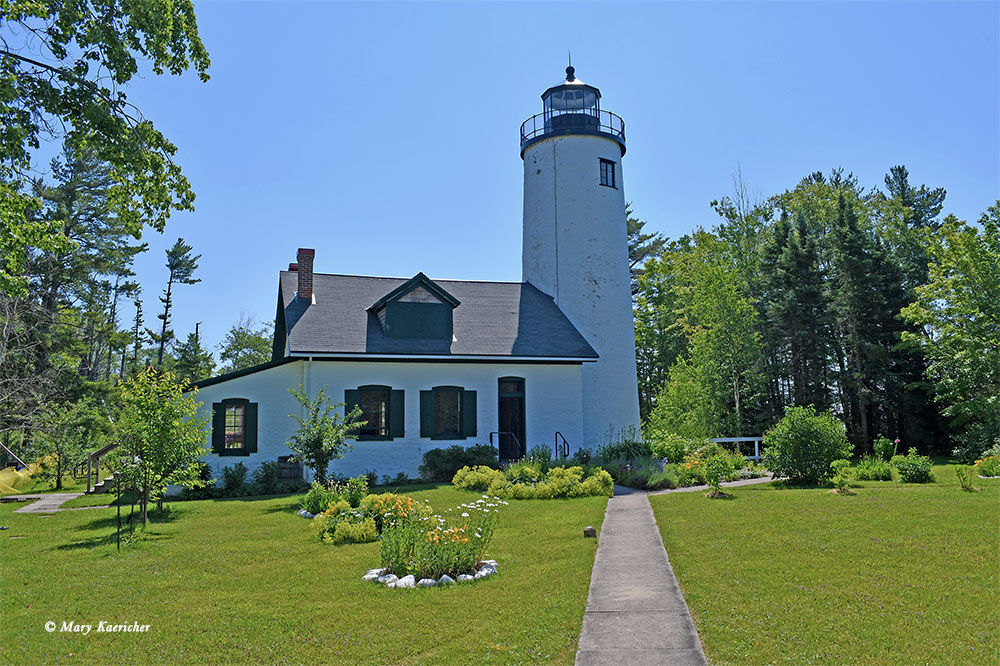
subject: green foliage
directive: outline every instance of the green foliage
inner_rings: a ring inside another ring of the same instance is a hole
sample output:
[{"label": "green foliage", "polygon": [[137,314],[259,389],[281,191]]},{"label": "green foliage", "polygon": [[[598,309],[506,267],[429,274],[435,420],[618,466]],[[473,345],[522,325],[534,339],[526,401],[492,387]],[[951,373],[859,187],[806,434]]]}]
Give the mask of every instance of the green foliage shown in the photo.
[{"label": "green foliage", "polygon": [[860,481],[891,481],[893,478],[892,467],[888,461],[879,457],[873,457],[865,456],[857,463],[854,473],[856,479]]},{"label": "green foliage", "polygon": [[[995,441],[1000,443],[1000,200],[983,213],[978,227],[949,217],[937,232],[928,250],[933,260],[929,269],[929,283],[916,288],[916,300],[901,311],[902,315],[916,330],[904,332],[903,340],[919,346],[927,360],[926,377],[934,383],[936,400],[944,405],[943,413],[952,419],[952,426],[957,430],[973,431],[985,447]],[[962,442],[974,457],[973,442]]]},{"label": "green foliage", "polygon": [[[170,327],[170,318],[173,301],[172,289],[174,284],[194,284],[200,282],[200,278],[195,278],[194,274],[198,267],[198,261],[202,255],[192,255],[193,247],[184,242],[182,238],[178,238],[174,245],[166,251],[168,275],[168,281],[160,300],[163,305],[163,312],[156,316],[162,321],[160,333],[147,329],[147,333],[158,346],[157,361],[158,368],[163,365],[165,351],[175,338],[175,334]],[[200,345],[197,345],[197,335],[194,341],[200,351]]]},{"label": "green foliage", "polygon": [[344,403],[334,404],[327,395],[325,386],[311,399],[300,386],[288,390],[302,406],[305,416],[290,413],[289,417],[297,421],[298,427],[287,443],[297,459],[314,472],[314,478],[321,483],[325,483],[331,461],[343,456],[344,451],[352,447],[344,441],[355,436],[364,422],[360,419],[361,409],[356,406],[342,417],[337,411]]},{"label": "green foliage", "polygon": [[176,485],[186,488],[200,487],[206,483],[201,477],[201,459],[207,453],[204,448],[208,419],[197,415],[199,404],[196,399],[197,391],[186,387],[185,381],[178,383],[171,373],[159,373],[151,367],[121,384],[119,391],[119,415],[115,430],[120,444],[108,458],[109,465],[127,481],[143,489],[144,508],[149,499],[160,499],[167,486]]},{"label": "green foliage", "polygon": [[43,414],[27,455],[30,459],[40,463],[39,478],[48,481],[54,481],[56,490],[62,488],[63,478],[73,467],[84,459],[89,451],[101,448],[109,441],[112,433],[112,424],[106,408],[95,403],[91,398],[85,396],[78,401],[50,405]]},{"label": "green foliage", "polygon": [[720,482],[730,479],[735,473],[736,468],[732,457],[726,453],[717,453],[708,457],[704,462],[705,478],[706,482],[712,489],[713,493],[720,493]]},{"label": "green foliage", "polygon": [[468,447],[463,447],[459,445],[453,445],[449,447],[430,449],[424,453],[422,463],[419,468],[421,478],[427,481],[450,482],[458,470],[467,466],[484,466],[499,468],[498,450],[490,445],[476,445]]},{"label": "green foliage", "polygon": [[334,481],[330,485],[330,489],[333,494],[347,502],[350,507],[357,508],[360,504],[361,500],[368,494],[369,484],[367,475],[361,475],[348,479],[342,483]]},{"label": "green foliage", "polygon": [[552,451],[549,447],[538,445],[530,448],[526,453],[525,460],[537,462],[544,468],[547,468],[550,464],[552,460]]},{"label": "green foliage", "polygon": [[840,459],[832,462],[830,465],[832,472],[832,481],[838,493],[845,494],[850,493],[850,484],[851,478],[850,473],[851,461],[846,459]]},{"label": "green foliage", "polygon": [[505,480],[505,476],[504,472],[487,466],[480,465],[471,467],[464,467],[458,470],[451,481],[456,487],[479,492],[484,492],[495,483],[501,483]]},{"label": "green foliage", "polygon": [[956,477],[959,481],[962,490],[968,492],[974,492],[978,490],[973,484],[973,468],[963,465],[955,465],[955,471]]},{"label": "green foliage", "polygon": [[628,458],[636,458],[651,455],[649,443],[640,437],[635,436],[631,437],[619,436],[617,439],[597,448],[597,455],[600,459],[605,460]]},{"label": "green foliage", "polygon": [[338,496],[322,483],[314,480],[309,490],[304,497],[301,505],[304,510],[315,515],[317,515],[325,511],[332,503],[338,499]]},{"label": "green foliage", "polygon": [[359,507],[364,514],[374,519],[378,533],[381,534],[387,523],[396,520],[421,518],[430,516],[433,512],[432,508],[426,503],[422,503],[407,495],[390,493],[370,494],[363,498]]},{"label": "green foliage", "polygon": [[39,201],[24,191],[38,166],[32,163],[33,152],[47,139],[54,139],[76,149],[87,147],[98,160],[108,163],[114,184],[107,198],[112,212],[137,239],[145,224],[161,231],[172,210],[191,210],[194,197],[188,182],[172,158],[177,149],[126,101],[127,84],[139,71],[137,60],[148,62],[155,74],[180,74],[191,65],[205,81],[210,60],[198,34],[192,3],[156,0],[136,5],[125,3],[41,3],[30,0],[13,0],[0,7],[0,21],[6,27],[0,72],[0,114],[5,120],[0,142],[0,291],[22,296],[29,285],[23,268],[30,248],[53,252],[68,246],[68,238],[59,226],[32,214]]},{"label": "green foliage", "polygon": [[829,477],[831,472],[830,464],[835,460],[850,457],[853,447],[847,442],[844,425],[828,413],[817,414],[814,407],[788,407],[785,417],[764,434],[764,446],[763,465],[777,476],[784,476],[794,481],[817,483]]},{"label": "green foliage", "polygon": [[648,490],[657,490],[679,486],[679,475],[669,465],[665,466],[661,462],[648,457],[629,460],[617,460],[607,461],[603,464],[616,483],[627,487]]},{"label": "green foliage", "polygon": [[499,507],[506,504],[494,498],[493,500],[480,499],[442,515],[399,518],[389,521],[381,536],[380,557],[381,565],[397,576],[413,575],[417,578],[437,578],[446,574],[454,578],[461,574],[473,574],[477,563],[482,559],[492,540],[496,528]]},{"label": "green foliage", "polygon": [[931,470],[931,462],[929,457],[925,456],[920,456],[917,452],[916,448],[910,448],[906,456],[900,455],[893,456],[891,460],[891,464],[898,472],[900,476],[900,481],[904,483],[931,483],[935,480]]},{"label": "green foliage", "polygon": [[652,456],[657,459],[675,463],[681,462],[689,454],[714,445],[708,438],[689,438],[673,433],[652,431],[650,435],[649,442]]},{"label": "green foliage", "polygon": [[456,487],[471,490],[506,499],[548,499],[564,497],[603,496],[612,496],[614,481],[609,473],[599,467],[586,470],[580,466],[556,466],[543,473],[540,462],[525,460],[510,466],[503,472],[483,466],[463,468],[456,473],[453,482]]},{"label": "green foliage", "polygon": [[209,377],[214,373],[215,365],[211,352],[201,346],[199,336],[195,333],[190,333],[185,341],[176,347],[176,354],[173,366],[173,371],[178,378],[190,381],[195,381]]},{"label": "green foliage", "polygon": [[574,452],[570,459],[573,464],[582,466],[590,464],[593,456],[593,453],[591,449],[586,447],[581,447]]},{"label": "green foliage", "polygon": [[252,317],[241,316],[240,320],[230,328],[218,348],[220,361],[223,365],[223,372],[230,372],[259,365],[271,360],[273,337],[273,324],[269,323],[258,327]]},{"label": "green foliage", "polygon": [[975,461],[974,468],[978,475],[988,478],[1000,477],[1000,454],[986,455],[981,459]]},{"label": "green foliage", "polygon": [[884,461],[889,461],[896,452],[896,448],[899,443],[898,439],[894,442],[883,436],[879,435],[873,443],[873,448],[875,453],[878,458]]},{"label": "green foliage", "polygon": [[225,496],[232,497],[249,494],[246,485],[246,480],[248,471],[244,463],[239,462],[232,466],[225,466],[222,471],[222,489]]}]

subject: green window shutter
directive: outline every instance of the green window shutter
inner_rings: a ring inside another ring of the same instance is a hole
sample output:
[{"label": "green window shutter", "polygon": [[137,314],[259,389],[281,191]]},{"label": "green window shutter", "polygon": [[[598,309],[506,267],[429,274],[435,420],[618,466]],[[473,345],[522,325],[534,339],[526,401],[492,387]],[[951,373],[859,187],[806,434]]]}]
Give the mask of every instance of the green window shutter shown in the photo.
[{"label": "green window shutter", "polygon": [[360,391],[356,389],[347,389],[345,392],[345,415],[349,413],[353,409],[360,404]]},{"label": "green window shutter", "polygon": [[225,434],[225,412],[223,403],[219,402],[212,404],[212,430],[211,434],[212,450],[214,454],[222,454],[224,449]]},{"label": "green window shutter", "polygon": [[392,438],[404,436],[404,413],[405,409],[404,402],[404,390],[391,390],[389,401],[389,436]]},{"label": "green window shutter", "polygon": [[475,437],[477,433],[477,402],[476,391],[471,391],[467,390],[463,391],[462,402],[462,433],[464,437]]},{"label": "green window shutter", "polygon": [[424,391],[420,391],[420,437],[432,437],[435,431],[434,414],[434,398],[433,391],[428,390]]},{"label": "green window shutter", "polygon": [[258,403],[251,402],[246,405],[245,420],[245,445],[247,453],[256,453],[258,450],[257,435],[258,437]]}]

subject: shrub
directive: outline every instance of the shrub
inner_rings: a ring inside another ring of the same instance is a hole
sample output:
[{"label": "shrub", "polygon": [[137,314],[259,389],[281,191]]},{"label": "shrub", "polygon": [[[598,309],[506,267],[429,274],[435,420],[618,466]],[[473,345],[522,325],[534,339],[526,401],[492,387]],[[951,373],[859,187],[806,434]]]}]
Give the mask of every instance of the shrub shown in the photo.
[{"label": "shrub", "polygon": [[899,473],[901,482],[908,483],[925,483],[934,482],[934,478],[931,472],[931,462],[929,457],[925,456],[920,456],[915,448],[910,448],[906,456],[896,455],[891,459],[892,466],[896,468]]},{"label": "shrub", "polygon": [[325,544],[342,545],[349,543],[361,543],[375,541],[378,537],[374,519],[361,510],[353,508],[345,500],[339,499],[331,503],[327,509],[313,519],[313,527],[317,529],[318,535]]},{"label": "shrub", "polygon": [[303,498],[301,506],[306,511],[313,514],[319,514],[324,512],[330,504],[340,498],[322,483],[316,481],[311,484],[310,489]]},{"label": "shrub", "polygon": [[850,460],[844,459],[839,459],[832,462],[830,466],[833,473],[832,477],[832,481],[838,493],[846,494],[850,492],[850,481],[851,477],[849,472],[851,464]]},{"label": "shrub", "polygon": [[975,461],[974,468],[979,476],[988,477],[995,477],[1000,476],[1000,456],[996,455],[991,455]]},{"label": "shrub", "polygon": [[419,468],[421,478],[427,481],[449,482],[460,468],[467,466],[487,466],[495,469],[499,467],[498,449],[488,445],[476,445],[469,447],[454,445],[447,448],[431,449],[424,453],[423,461]]},{"label": "shrub", "polygon": [[232,466],[227,466],[222,469],[223,483],[223,492],[225,496],[238,496],[247,494],[246,479],[248,471],[244,463],[240,462]]},{"label": "shrub", "polygon": [[431,515],[432,511],[430,506],[404,494],[383,493],[381,494],[371,494],[362,499],[359,508],[366,514],[374,519],[377,533],[382,533],[387,522],[396,519],[407,519],[415,517],[425,517]]},{"label": "shrub", "polygon": [[395,519],[386,526],[382,533],[380,552],[381,565],[398,576],[413,575],[417,578],[437,578],[446,574],[456,578],[461,573],[474,574],[476,564],[481,560],[492,538],[498,516],[497,509],[504,501],[480,499],[474,503],[461,505],[461,515],[449,514],[447,518],[439,515]]},{"label": "shrub", "polygon": [[547,446],[535,446],[528,450],[524,460],[540,463],[543,469],[548,467],[551,463],[552,459],[552,451]]},{"label": "shrub", "polygon": [[854,475],[857,480],[862,481],[891,481],[893,478],[892,467],[888,461],[877,457],[864,456],[858,463],[855,469]]},{"label": "shrub", "polygon": [[655,490],[677,487],[677,475],[667,471],[667,466],[662,462],[648,457],[629,460],[608,461],[604,464],[616,483],[627,487],[648,490]]},{"label": "shrub", "polygon": [[364,543],[376,541],[378,538],[374,520],[370,517],[361,519],[358,523],[346,521],[341,521],[336,524],[332,535],[328,534],[323,537],[324,542],[334,545],[342,545],[350,543]]},{"label": "shrub", "polygon": [[952,451],[952,455],[960,462],[966,464],[974,464],[974,461],[990,456],[1000,455],[1000,422],[994,423],[978,423],[974,424],[958,437],[958,446]]},{"label": "shrub", "polygon": [[503,470],[505,478],[512,483],[522,483],[533,484],[542,481],[545,477],[545,473],[543,470],[543,465],[540,461],[527,458],[510,465]]},{"label": "shrub", "polygon": [[972,481],[973,477],[973,469],[967,466],[961,465],[957,465],[955,468],[956,476],[959,481],[962,491],[973,492],[977,490]]},{"label": "shrub", "polygon": [[455,486],[469,490],[484,492],[495,482],[503,482],[505,478],[504,472],[485,466],[476,466],[474,467],[464,467],[457,472],[451,481]]},{"label": "shrub", "polygon": [[763,458],[763,465],[777,476],[784,476],[796,481],[816,483],[828,478],[832,472],[830,465],[834,460],[850,457],[853,447],[847,442],[844,425],[828,413],[816,414],[814,406],[804,407],[793,406],[788,408],[784,417],[764,435],[765,452]]},{"label": "shrub", "polygon": [[880,434],[873,443],[873,448],[877,457],[883,461],[888,462],[896,452],[896,448],[900,441],[899,439],[892,441]]},{"label": "shrub", "polygon": [[331,482],[330,489],[334,496],[341,498],[348,502],[351,507],[358,507],[361,501],[368,493],[369,484],[367,474],[363,474],[342,482],[336,481]]},{"label": "shrub", "polygon": [[598,448],[597,454],[602,460],[621,459],[633,459],[652,455],[649,444],[640,438],[621,438]]},{"label": "shrub", "polygon": [[734,458],[730,453],[723,452],[711,456],[706,459],[704,465],[705,481],[711,486],[713,495],[717,495],[721,492],[720,487],[721,482],[732,477],[736,470],[734,462]]},{"label": "shrub", "polygon": [[660,460],[665,460],[672,463],[679,463],[688,455],[700,449],[711,446],[719,446],[706,438],[689,438],[673,433],[656,432],[651,435],[649,446],[653,457]]},{"label": "shrub", "polygon": [[506,469],[506,473],[484,467],[460,469],[452,480],[456,487],[482,492],[505,499],[548,499],[560,497],[597,496],[612,496],[614,481],[609,473],[599,467],[586,470],[582,466],[554,467],[545,474],[540,473],[540,465],[536,462],[522,461]]}]

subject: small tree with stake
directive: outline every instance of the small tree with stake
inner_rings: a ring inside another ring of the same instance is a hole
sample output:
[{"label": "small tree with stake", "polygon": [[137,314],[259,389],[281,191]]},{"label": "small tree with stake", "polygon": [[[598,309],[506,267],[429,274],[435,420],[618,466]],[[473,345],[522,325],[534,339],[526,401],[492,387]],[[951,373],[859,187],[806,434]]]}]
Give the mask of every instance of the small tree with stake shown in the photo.
[{"label": "small tree with stake", "polygon": [[366,422],[360,419],[362,411],[356,406],[342,417],[337,410],[345,403],[333,403],[326,393],[326,387],[320,390],[314,398],[310,398],[301,386],[288,390],[304,408],[304,416],[289,414],[300,424],[287,443],[297,459],[314,472],[315,481],[325,484],[329,465],[332,460],[343,457],[344,451],[352,448],[345,440],[355,437],[360,429]]},{"label": "small tree with stake", "polygon": [[208,418],[197,416],[198,403],[195,390],[186,391],[186,382],[177,383],[171,373],[160,373],[151,367],[123,383],[120,396],[121,412],[116,430],[120,445],[113,453],[111,463],[116,475],[121,474],[140,491],[142,520],[145,527],[149,499],[156,499],[161,510],[163,493],[170,484],[193,488],[207,484],[201,477],[200,461],[207,451],[203,447]]}]

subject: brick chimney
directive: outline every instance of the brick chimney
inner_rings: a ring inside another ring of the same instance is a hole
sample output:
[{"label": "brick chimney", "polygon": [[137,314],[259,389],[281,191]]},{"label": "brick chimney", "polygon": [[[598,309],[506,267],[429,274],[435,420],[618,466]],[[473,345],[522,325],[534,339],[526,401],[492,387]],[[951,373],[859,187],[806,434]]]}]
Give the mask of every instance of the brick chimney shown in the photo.
[{"label": "brick chimney", "polygon": [[299,299],[311,302],[313,298],[313,266],[315,254],[315,250],[307,248],[299,248],[297,255],[297,268],[298,284],[297,295]]}]

